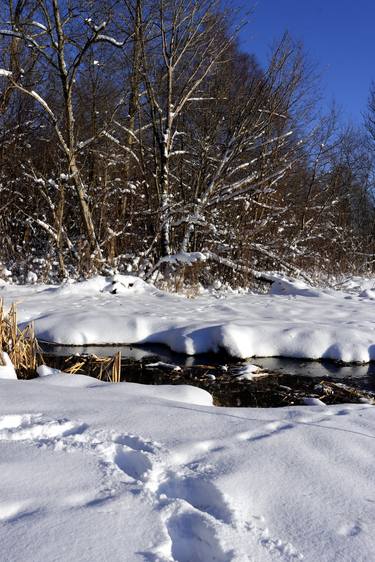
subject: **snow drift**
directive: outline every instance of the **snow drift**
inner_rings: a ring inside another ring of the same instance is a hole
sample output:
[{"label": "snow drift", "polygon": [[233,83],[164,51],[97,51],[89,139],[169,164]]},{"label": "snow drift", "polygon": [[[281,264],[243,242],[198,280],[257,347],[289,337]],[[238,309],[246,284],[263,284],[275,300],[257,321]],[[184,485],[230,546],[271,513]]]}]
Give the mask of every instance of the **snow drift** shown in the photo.
[{"label": "snow drift", "polygon": [[43,340],[65,345],[91,345],[153,343],[164,344],[174,351],[192,355],[223,350],[234,357],[243,358],[258,356],[279,356],[315,359],[323,358],[348,362],[367,362],[375,359],[375,303],[372,292],[359,287],[357,293],[340,291],[315,289],[299,281],[276,279],[269,294],[207,294],[192,300],[163,292],[135,277],[118,275],[110,278],[98,277],[79,283],[70,283],[57,287],[37,286],[19,287],[8,285],[0,289],[6,303],[18,302],[19,319],[23,322],[34,321],[37,337]]}]

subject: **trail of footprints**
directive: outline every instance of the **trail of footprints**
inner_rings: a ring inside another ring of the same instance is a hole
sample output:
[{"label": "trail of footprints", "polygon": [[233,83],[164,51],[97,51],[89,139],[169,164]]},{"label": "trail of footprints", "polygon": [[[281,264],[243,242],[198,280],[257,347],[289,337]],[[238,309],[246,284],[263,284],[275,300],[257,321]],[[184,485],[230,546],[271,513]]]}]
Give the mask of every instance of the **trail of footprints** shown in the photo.
[{"label": "trail of footprints", "polygon": [[[145,555],[146,559],[156,562],[243,562],[252,560],[252,545],[265,547],[271,556],[285,560],[302,560],[303,556],[291,545],[271,536],[261,516],[247,522],[238,509],[234,508],[215,485],[215,475],[213,467],[209,465],[208,453],[220,448],[233,446],[233,439],[219,442],[199,442],[187,454],[185,450],[173,453],[163,450],[159,444],[128,434],[114,434],[108,431],[93,430],[85,424],[74,422],[66,418],[52,419],[42,414],[0,416],[0,441],[26,441],[39,447],[48,447],[56,450],[70,452],[77,450],[86,451],[96,455],[102,474],[102,487],[94,498],[66,498],[67,507],[95,507],[115,499],[130,488],[141,494],[155,506],[163,522],[166,537],[158,545],[154,545]],[[294,423],[289,421],[279,422],[262,423],[261,428],[238,434],[234,437],[235,441],[254,441],[270,437],[275,433],[293,429]],[[33,513],[31,506],[20,503],[0,505],[0,524]],[[320,412],[320,416],[301,419],[295,423],[321,422],[328,418]],[[241,551],[245,544],[249,545],[246,552]],[[336,413],[342,415],[349,413],[343,410]]]}]

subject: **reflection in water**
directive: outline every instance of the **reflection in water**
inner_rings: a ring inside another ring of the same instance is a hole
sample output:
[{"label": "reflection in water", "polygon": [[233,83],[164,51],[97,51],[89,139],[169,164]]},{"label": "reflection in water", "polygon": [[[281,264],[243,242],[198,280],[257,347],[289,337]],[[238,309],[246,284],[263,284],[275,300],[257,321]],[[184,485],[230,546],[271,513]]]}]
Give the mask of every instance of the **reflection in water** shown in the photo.
[{"label": "reflection in water", "polygon": [[121,351],[123,360],[141,361],[145,359],[151,359],[186,367],[209,364],[215,366],[230,364],[237,364],[238,360],[223,354],[202,354],[194,356],[190,356],[173,352],[165,345],[153,344],[141,344],[134,346],[64,346],[40,342],[43,351],[58,356],[83,355],[112,356]]},{"label": "reflection in water", "polygon": [[[155,344],[145,344],[133,346],[62,346],[44,343],[40,345],[45,352],[58,356],[83,355],[111,356],[120,351],[124,361],[141,361],[150,359],[185,367],[204,365],[220,366],[224,365],[233,366],[244,363],[223,354],[202,354],[194,356],[189,356],[172,352],[167,346]],[[309,361],[301,359],[296,359],[277,357],[264,358],[258,357],[248,361],[259,366],[266,371],[276,373],[296,375],[317,378],[331,378],[344,381],[355,379],[363,389],[375,391],[375,362],[364,364],[353,364],[345,365],[326,360],[320,361]]]},{"label": "reflection in water", "polygon": [[297,359],[283,358],[276,357],[272,358],[255,358],[254,363],[262,366],[265,370],[272,371],[280,371],[284,373],[300,375],[314,377],[332,377],[336,379],[361,378],[375,377],[375,363],[359,364],[342,364],[327,360],[319,361],[309,361]]}]

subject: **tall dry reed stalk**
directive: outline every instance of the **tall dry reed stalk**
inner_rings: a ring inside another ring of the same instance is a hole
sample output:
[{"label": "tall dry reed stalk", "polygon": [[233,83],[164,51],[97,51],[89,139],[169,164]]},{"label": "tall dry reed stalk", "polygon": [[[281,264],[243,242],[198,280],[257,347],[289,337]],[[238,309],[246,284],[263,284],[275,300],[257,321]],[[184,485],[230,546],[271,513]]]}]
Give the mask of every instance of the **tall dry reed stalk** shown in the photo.
[{"label": "tall dry reed stalk", "polygon": [[[22,329],[18,326],[16,305],[12,304],[8,312],[5,313],[3,300],[0,298],[0,365],[3,359],[1,352],[6,352],[9,356],[16,371],[18,378],[25,379],[33,378],[37,376],[36,370],[38,366],[44,362],[41,350],[35,335],[34,325],[31,323]],[[70,374],[86,374],[105,381],[116,383],[121,382],[121,352],[117,352],[113,357],[82,356],[77,362],[77,358],[72,356],[66,359],[63,368],[64,371]]]},{"label": "tall dry reed stalk", "polygon": [[75,357],[71,356],[65,359],[65,365],[62,366],[63,371],[70,374],[83,374],[91,376],[104,381],[116,383],[121,382],[121,352],[117,352],[113,357],[99,357],[95,355],[83,356],[77,361]]},{"label": "tall dry reed stalk", "polygon": [[22,329],[18,328],[16,305],[12,304],[7,314],[5,313],[3,300],[0,298],[0,351],[5,352],[9,355],[17,374],[18,378],[26,379],[36,377],[36,367],[43,362],[41,352],[36,338],[33,324],[28,325]]}]

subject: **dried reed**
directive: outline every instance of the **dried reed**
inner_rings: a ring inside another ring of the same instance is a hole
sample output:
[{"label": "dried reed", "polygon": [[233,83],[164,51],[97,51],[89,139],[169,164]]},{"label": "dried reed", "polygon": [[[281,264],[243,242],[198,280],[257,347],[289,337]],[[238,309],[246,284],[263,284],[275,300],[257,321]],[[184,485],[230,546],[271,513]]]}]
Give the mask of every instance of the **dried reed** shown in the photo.
[{"label": "dried reed", "polygon": [[19,378],[26,379],[36,377],[36,369],[39,364],[43,363],[41,352],[36,338],[33,324],[29,324],[23,329],[18,328],[16,305],[12,304],[7,314],[5,314],[3,300],[0,298],[0,351],[6,352],[9,356],[13,364]]},{"label": "dried reed", "polygon": [[117,352],[113,357],[99,357],[95,355],[91,355],[80,357],[78,361],[77,361],[75,356],[70,356],[66,358],[62,367],[63,371],[70,374],[83,374],[91,376],[104,381],[116,383],[121,382],[121,352]]}]

